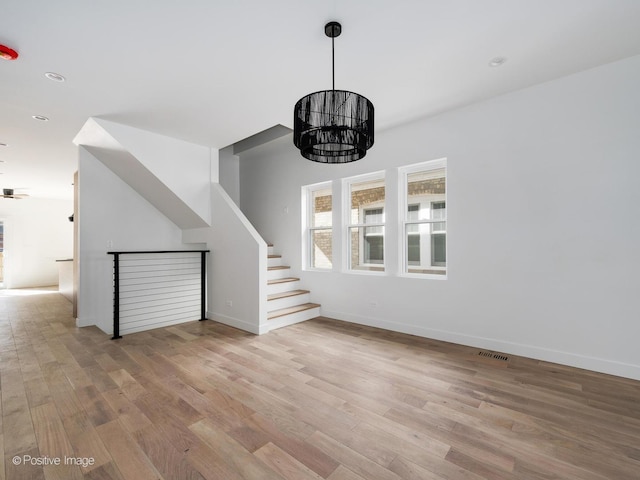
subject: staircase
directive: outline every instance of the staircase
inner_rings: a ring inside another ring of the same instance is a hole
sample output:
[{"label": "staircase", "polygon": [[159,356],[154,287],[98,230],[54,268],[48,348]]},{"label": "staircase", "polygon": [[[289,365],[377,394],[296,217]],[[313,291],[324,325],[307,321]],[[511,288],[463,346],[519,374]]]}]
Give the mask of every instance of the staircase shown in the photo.
[{"label": "staircase", "polygon": [[310,291],[300,289],[300,278],[290,277],[290,267],[282,265],[282,257],[273,253],[273,244],[268,244],[268,271],[267,275],[268,281],[267,291],[268,309],[268,325],[270,330],[290,325],[314,318],[320,315],[320,305],[309,301]]}]

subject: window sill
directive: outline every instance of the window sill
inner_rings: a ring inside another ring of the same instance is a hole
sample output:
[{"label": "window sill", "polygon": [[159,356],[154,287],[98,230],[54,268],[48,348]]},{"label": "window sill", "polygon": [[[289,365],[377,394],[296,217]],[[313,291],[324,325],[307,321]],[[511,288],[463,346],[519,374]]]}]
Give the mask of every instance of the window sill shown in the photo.
[{"label": "window sill", "polygon": [[359,275],[382,276],[389,276],[387,272],[385,270],[355,269],[347,269],[340,273]]},{"label": "window sill", "polygon": [[447,274],[420,273],[403,272],[397,276],[404,278],[418,279],[433,280],[447,280],[448,276]]}]

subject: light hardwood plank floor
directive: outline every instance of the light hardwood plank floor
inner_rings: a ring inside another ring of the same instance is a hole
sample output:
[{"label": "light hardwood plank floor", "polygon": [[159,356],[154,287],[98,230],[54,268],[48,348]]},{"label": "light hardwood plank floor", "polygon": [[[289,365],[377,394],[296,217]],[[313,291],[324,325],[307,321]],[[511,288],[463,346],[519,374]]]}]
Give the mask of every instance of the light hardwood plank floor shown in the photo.
[{"label": "light hardwood plank floor", "polygon": [[68,301],[56,293],[16,296],[0,293],[0,393],[1,397],[0,480],[35,479],[205,479],[454,480],[552,479],[573,480],[640,480],[640,382],[513,356],[505,360],[481,356],[476,349],[320,318],[257,337],[211,321],[197,322],[131,335],[115,342],[95,327],[76,329]]}]

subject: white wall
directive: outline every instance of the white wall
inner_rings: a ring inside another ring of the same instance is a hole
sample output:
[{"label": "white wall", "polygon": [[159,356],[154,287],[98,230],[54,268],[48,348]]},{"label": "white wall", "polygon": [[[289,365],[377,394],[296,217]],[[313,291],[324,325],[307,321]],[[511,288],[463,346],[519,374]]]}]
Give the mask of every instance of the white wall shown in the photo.
[{"label": "white wall", "polygon": [[[73,254],[73,224],[67,220],[73,212],[73,200],[25,198],[20,200],[12,199],[0,199],[0,220],[4,222],[4,283],[6,288],[23,288],[58,285],[58,270],[57,259],[71,258]],[[69,183],[73,182],[71,177]]]},{"label": "white wall", "polygon": [[77,218],[79,231],[79,257],[78,326],[96,325],[105,332],[112,333],[113,306],[113,256],[107,254],[107,251],[189,249],[205,248],[202,244],[183,244],[181,230],[83,147],[79,147],[79,209]]},{"label": "white wall", "polygon": [[204,230],[207,236],[207,245],[210,250],[208,268],[208,300],[207,317],[232,326],[257,334],[266,333],[267,309],[267,245],[219,183],[211,186],[212,206],[212,227]]},{"label": "white wall", "polygon": [[[638,275],[640,268],[640,161],[640,94],[640,56],[614,63],[386,131],[377,132],[376,143],[364,160],[341,166],[320,165],[302,159],[288,136],[244,153],[240,160],[241,207],[263,237],[273,242],[321,306],[326,316],[640,379],[640,303]],[[438,158],[448,158],[448,280],[411,279],[397,276],[398,261],[388,255],[397,248],[397,238],[387,237],[388,276],[368,276],[339,272],[301,272],[301,185],[385,169],[392,183],[387,191],[387,211],[397,204],[396,167]]]},{"label": "white wall", "polygon": [[219,182],[226,192],[236,205],[239,205],[240,199],[239,191],[240,187],[239,182],[239,157],[233,154],[233,145],[219,150]]}]

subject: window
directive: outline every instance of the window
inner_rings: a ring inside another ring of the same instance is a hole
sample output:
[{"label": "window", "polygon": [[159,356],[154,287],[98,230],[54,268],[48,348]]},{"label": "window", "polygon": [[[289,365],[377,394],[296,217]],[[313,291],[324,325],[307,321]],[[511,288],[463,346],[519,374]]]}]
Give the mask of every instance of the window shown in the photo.
[{"label": "window", "polygon": [[348,202],[347,229],[348,233],[349,269],[364,271],[384,271],[384,255],[385,191],[384,177],[380,174],[375,174],[345,181]]},{"label": "window", "polygon": [[[448,271],[447,220],[447,175],[446,158],[374,173],[320,183],[303,187],[303,229],[302,234],[303,268],[375,274],[400,275],[417,278],[446,279]],[[396,171],[398,180],[397,187],[389,190],[393,197],[391,202],[386,201],[386,172],[395,179]],[[341,207],[333,211],[333,193]],[[338,223],[339,231],[334,232],[333,220]],[[386,236],[390,231],[394,237],[388,242]],[[392,262],[386,262],[391,254]]]},{"label": "window", "polygon": [[446,275],[447,255],[446,239],[447,235],[446,227],[447,223],[446,206],[446,164],[444,159],[407,167],[400,169],[401,191],[404,197],[403,208],[402,231],[403,258],[404,272],[412,274]]},{"label": "window", "polygon": [[332,254],[332,198],[331,183],[307,187],[307,201],[308,207],[307,224],[307,245],[308,259],[306,263],[310,268],[319,269],[332,269]]}]

